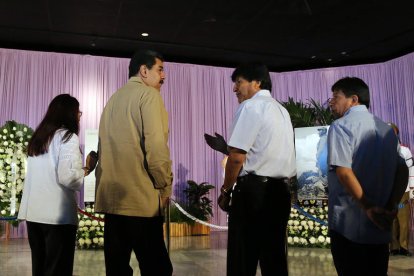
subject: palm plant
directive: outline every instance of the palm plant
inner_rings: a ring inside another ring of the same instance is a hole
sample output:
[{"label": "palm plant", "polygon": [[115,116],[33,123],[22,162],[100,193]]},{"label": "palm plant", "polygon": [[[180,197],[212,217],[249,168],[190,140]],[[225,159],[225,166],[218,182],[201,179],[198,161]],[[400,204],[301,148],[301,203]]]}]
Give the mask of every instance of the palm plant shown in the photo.
[{"label": "palm plant", "polygon": [[[198,184],[192,180],[187,180],[188,187],[184,191],[187,198],[187,210],[190,214],[199,219],[203,221],[207,221],[213,215],[212,210],[212,201],[207,196],[210,190],[214,188],[214,186],[209,184],[210,183],[205,182]],[[193,221],[189,221],[193,223]]]}]

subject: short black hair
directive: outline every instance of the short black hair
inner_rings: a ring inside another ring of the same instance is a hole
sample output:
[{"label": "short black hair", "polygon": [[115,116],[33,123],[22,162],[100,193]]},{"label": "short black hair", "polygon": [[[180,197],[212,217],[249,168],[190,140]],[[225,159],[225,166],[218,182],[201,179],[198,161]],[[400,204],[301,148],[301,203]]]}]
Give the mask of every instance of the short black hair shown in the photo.
[{"label": "short black hair", "polygon": [[254,80],[259,81],[260,81],[260,87],[261,89],[265,89],[271,91],[272,87],[272,83],[270,77],[270,75],[268,69],[264,64],[258,63],[244,63],[236,68],[232,74],[231,78],[234,83],[238,77],[241,77],[245,79],[250,82]]},{"label": "short black hair", "polygon": [[345,95],[348,98],[354,95],[358,96],[358,100],[360,104],[366,105],[368,109],[370,105],[370,97],[369,88],[367,84],[361,79],[356,77],[346,77],[337,81],[331,88],[332,92],[337,91],[342,91]]},{"label": "short black hair", "polygon": [[153,68],[152,67],[156,62],[156,58],[160,59],[161,61],[165,61],[164,60],[163,56],[159,53],[155,51],[146,49],[142,50],[140,50],[136,51],[130,61],[129,68],[129,78],[138,74],[140,66],[145,64],[148,69],[149,69]]}]

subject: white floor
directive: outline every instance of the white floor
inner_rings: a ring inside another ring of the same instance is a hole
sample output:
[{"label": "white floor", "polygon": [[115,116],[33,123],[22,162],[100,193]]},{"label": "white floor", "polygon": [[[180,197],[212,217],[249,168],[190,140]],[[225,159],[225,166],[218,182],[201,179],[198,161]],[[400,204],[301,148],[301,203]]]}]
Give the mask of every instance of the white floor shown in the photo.
[{"label": "white floor", "polygon": [[[171,238],[171,258],[174,268],[174,275],[197,276],[210,276],[225,275],[227,232],[214,232],[209,236],[177,237]],[[289,258],[289,275],[295,276],[304,275],[310,276],[315,275],[321,275],[325,276],[336,275],[329,249],[289,248],[288,252]],[[31,265],[30,248],[27,239],[0,239],[0,275],[5,276],[27,276],[31,275]],[[86,276],[105,275],[104,256],[102,250],[76,250],[75,256],[74,275],[84,275]],[[414,275],[414,257],[395,256],[390,257],[389,270],[389,276],[403,276]],[[131,259],[131,265],[134,270],[134,275],[140,275],[137,262],[134,256]],[[256,275],[261,275],[259,269]]]}]

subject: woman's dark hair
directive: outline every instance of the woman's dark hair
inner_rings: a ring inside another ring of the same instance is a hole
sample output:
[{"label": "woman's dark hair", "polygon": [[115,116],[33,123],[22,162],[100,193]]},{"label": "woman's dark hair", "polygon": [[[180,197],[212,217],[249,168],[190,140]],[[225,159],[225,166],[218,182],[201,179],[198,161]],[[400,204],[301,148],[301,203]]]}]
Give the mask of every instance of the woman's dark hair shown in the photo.
[{"label": "woman's dark hair", "polygon": [[344,77],[336,82],[331,88],[332,92],[337,91],[342,91],[347,98],[352,97],[352,95],[356,95],[358,98],[358,102],[364,105],[368,108],[370,107],[370,99],[369,88],[367,84],[361,79],[356,77]]},{"label": "woman's dark hair", "polygon": [[79,131],[79,103],[77,99],[67,94],[60,94],[51,101],[45,116],[35,131],[28,145],[28,156],[37,156],[48,152],[49,145],[55,133],[59,129],[67,130],[62,139],[65,144],[72,136],[74,134],[78,135]]},{"label": "woman's dark hair", "polygon": [[141,65],[145,65],[149,69],[153,68],[152,67],[156,62],[156,58],[160,59],[161,61],[165,61],[164,60],[163,56],[159,53],[155,51],[151,50],[140,50],[136,52],[135,52],[133,56],[130,61],[129,68],[129,78],[138,74]]},{"label": "woman's dark hair", "polygon": [[261,89],[265,89],[271,91],[272,87],[272,83],[270,77],[270,75],[268,69],[264,64],[258,63],[246,63],[241,65],[235,69],[231,76],[232,81],[235,82],[238,77],[241,77],[245,79],[250,82],[254,80],[259,81],[260,81],[260,87]]}]

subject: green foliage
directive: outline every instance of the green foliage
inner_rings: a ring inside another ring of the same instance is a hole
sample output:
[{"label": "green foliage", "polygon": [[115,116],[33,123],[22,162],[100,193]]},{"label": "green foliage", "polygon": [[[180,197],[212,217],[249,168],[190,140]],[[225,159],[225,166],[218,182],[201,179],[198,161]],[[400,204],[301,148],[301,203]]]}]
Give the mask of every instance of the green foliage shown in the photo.
[{"label": "green foliage", "polygon": [[187,220],[185,215],[181,213],[178,209],[174,204],[170,204],[170,222],[185,222],[189,221]]},{"label": "green foliage", "polygon": [[295,128],[304,127],[309,127],[323,125],[327,125],[331,124],[334,119],[329,107],[325,107],[321,104],[312,99],[309,102],[311,103],[306,104],[302,102],[298,102],[294,101],[294,99],[289,97],[288,102],[280,102],[287,110],[290,115],[293,127]]},{"label": "green foliage", "polygon": [[[210,190],[214,188],[214,186],[209,184],[210,183],[205,182],[198,184],[195,181],[189,180],[187,181],[188,187],[184,191],[187,198],[187,202],[186,211],[195,217],[201,220],[206,221],[212,216],[213,216],[212,211],[212,202],[207,196]],[[187,219],[187,222],[194,223],[191,219],[191,221]]]}]

